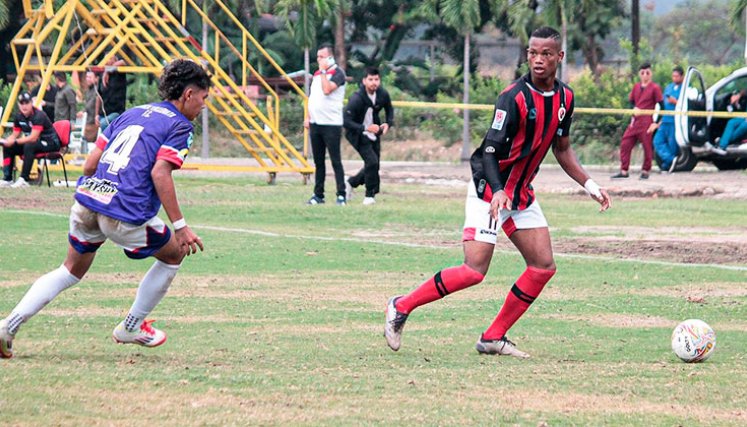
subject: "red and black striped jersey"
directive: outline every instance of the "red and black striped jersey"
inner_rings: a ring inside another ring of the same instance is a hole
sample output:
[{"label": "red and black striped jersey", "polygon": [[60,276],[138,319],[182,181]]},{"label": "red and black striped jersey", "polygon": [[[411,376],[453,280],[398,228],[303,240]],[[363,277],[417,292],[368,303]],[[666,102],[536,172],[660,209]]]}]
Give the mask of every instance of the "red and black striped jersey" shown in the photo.
[{"label": "red and black striped jersey", "polygon": [[569,136],[574,107],[574,94],[570,87],[555,79],[553,91],[542,91],[532,85],[530,75],[527,74],[509,85],[499,96],[494,110],[492,123],[485,136],[480,147],[473,153],[470,160],[473,178],[479,197],[490,202],[494,193],[503,189],[512,201],[512,210],[523,210],[532,204],[535,198],[533,189],[531,184],[539,169],[541,163],[557,137]]}]

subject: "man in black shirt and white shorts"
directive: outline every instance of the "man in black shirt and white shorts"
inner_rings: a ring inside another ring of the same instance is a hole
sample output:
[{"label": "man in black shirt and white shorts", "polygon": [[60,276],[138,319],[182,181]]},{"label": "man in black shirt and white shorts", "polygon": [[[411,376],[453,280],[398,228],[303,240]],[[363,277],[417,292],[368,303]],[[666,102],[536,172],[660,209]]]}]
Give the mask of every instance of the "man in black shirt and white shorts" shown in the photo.
[{"label": "man in black shirt and white shorts", "polygon": [[[42,110],[36,108],[32,103],[32,97],[29,93],[25,92],[18,96],[19,111],[14,118],[13,131],[9,138],[0,141],[3,146],[3,180],[0,180],[0,187],[11,187],[16,188],[28,186],[29,177],[36,153],[56,151],[60,149],[60,142],[50,119]],[[23,164],[20,176],[15,183],[11,183],[15,156],[23,155]]]}]

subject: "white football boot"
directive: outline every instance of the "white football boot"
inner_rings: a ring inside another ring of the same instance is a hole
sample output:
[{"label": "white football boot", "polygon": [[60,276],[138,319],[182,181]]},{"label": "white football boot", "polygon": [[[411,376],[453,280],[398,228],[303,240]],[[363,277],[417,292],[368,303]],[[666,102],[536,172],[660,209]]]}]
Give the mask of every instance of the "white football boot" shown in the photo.
[{"label": "white football boot", "polygon": [[166,334],[162,331],[151,326],[154,320],[147,320],[142,323],[139,330],[134,332],[128,332],[125,328],[123,321],[115,328],[112,335],[115,342],[123,344],[135,344],[147,347],[155,347],[164,343],[167,339]]}]

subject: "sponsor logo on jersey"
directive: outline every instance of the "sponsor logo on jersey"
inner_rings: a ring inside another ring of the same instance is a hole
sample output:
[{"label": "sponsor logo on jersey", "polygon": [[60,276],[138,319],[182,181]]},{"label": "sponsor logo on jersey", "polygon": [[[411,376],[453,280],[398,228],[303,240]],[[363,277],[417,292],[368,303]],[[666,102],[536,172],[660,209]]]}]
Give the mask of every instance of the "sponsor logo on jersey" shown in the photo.
[{"label": "sponsor logo on jersey", "polygon": [[107,179],[103,179],[94,177],[89,177],[80,184],[77,189],[77,192],[97,201],[104,204],[109,204],[118,191],[116,187],[118,184]]},{"label": "sponsor logo on jersey", "polygon": [[485,149],[485,153],[492,154],[496,152],[495,147],[491,146],[487,146]]},{"label": "sponsor logo on jersey", "polygon": [[502,130],[505,120],[507,116],[507,112],[505,111],[500,109],[496,109],[493,124],[492,122],[491,128],[497,130]]},{"label": "sponsor logo on jersey", "polygon": [[478,184],[477,192],[480,194],[484,193],[485,188],[487,183],[485,179],[481,179]]},{"label": "sponsor logo on jersey", "polygon": [[565,118],[566,114],[566,110],[564,107],[560,107],[560,108],[558,111],[558,117],[559,121],[561,121]]},{"label": "sponsor logo on jersey", "polygon": [[532,108],[529,112],[527,117],[529,121],[530,120],[535,120],[537,115],[537,113],[536,108]]}]

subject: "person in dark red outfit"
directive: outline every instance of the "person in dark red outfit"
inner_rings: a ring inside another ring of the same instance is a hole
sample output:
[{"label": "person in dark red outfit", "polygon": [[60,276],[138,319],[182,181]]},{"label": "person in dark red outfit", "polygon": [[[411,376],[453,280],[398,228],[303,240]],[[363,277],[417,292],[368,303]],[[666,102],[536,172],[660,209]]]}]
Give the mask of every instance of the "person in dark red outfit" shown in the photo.
[{"label": "person in dark red outfit", "polygon": [[408,294],[390,298],[386,307],[385,337],[390,349],[398,351],[405,322],[414,309],[479,283],[484,279],[491,262],[499,228],[505,233],[524,258],[526,269],[512,286],[495,320],[481,336],[475,347],[479,354],[502,355],[527,358],[528,354],[520,350],[506,337],[506,333],[524,314],[556,271],[547,221],[536,199],[532,183],[546,154],[551,149],[558,163],[571,178],[584,187],[594,200],[600,204],[602,212],[610,207],[611,201],[606,191],[594,182],[580,164],[571,146],[569,137],[574,107],[573,90],[555,78],[557,67],[563,56],[560,34],[552,28],[542,27],[532,32],[527,53],[529,73],[512,83],[498,97],[491,124],[481,145],[471,156],[472,178],[469,183],[463,232],[464,263],[438,272]]},{"label": "person in dark red outfit", "polygon": [[634,115],[621,140],[620,153],[621,168],[619,173],[612,176],[613,179],[628,178],[631,152],[636,143],[640,142],[644,151],[644,159],[641,171],[640,179],[648,179],[652,165],[653,153],[653,147],[652,140],[656,125],[650,114],[641,114],[637,110],[653,110],[657,104],[663,105],[663,97],[661,87],[652,81],[651,63],[645,63],[640,66],[639,71],[640,82],[635,84],[629,96],[631,107],[635,110]]}]

